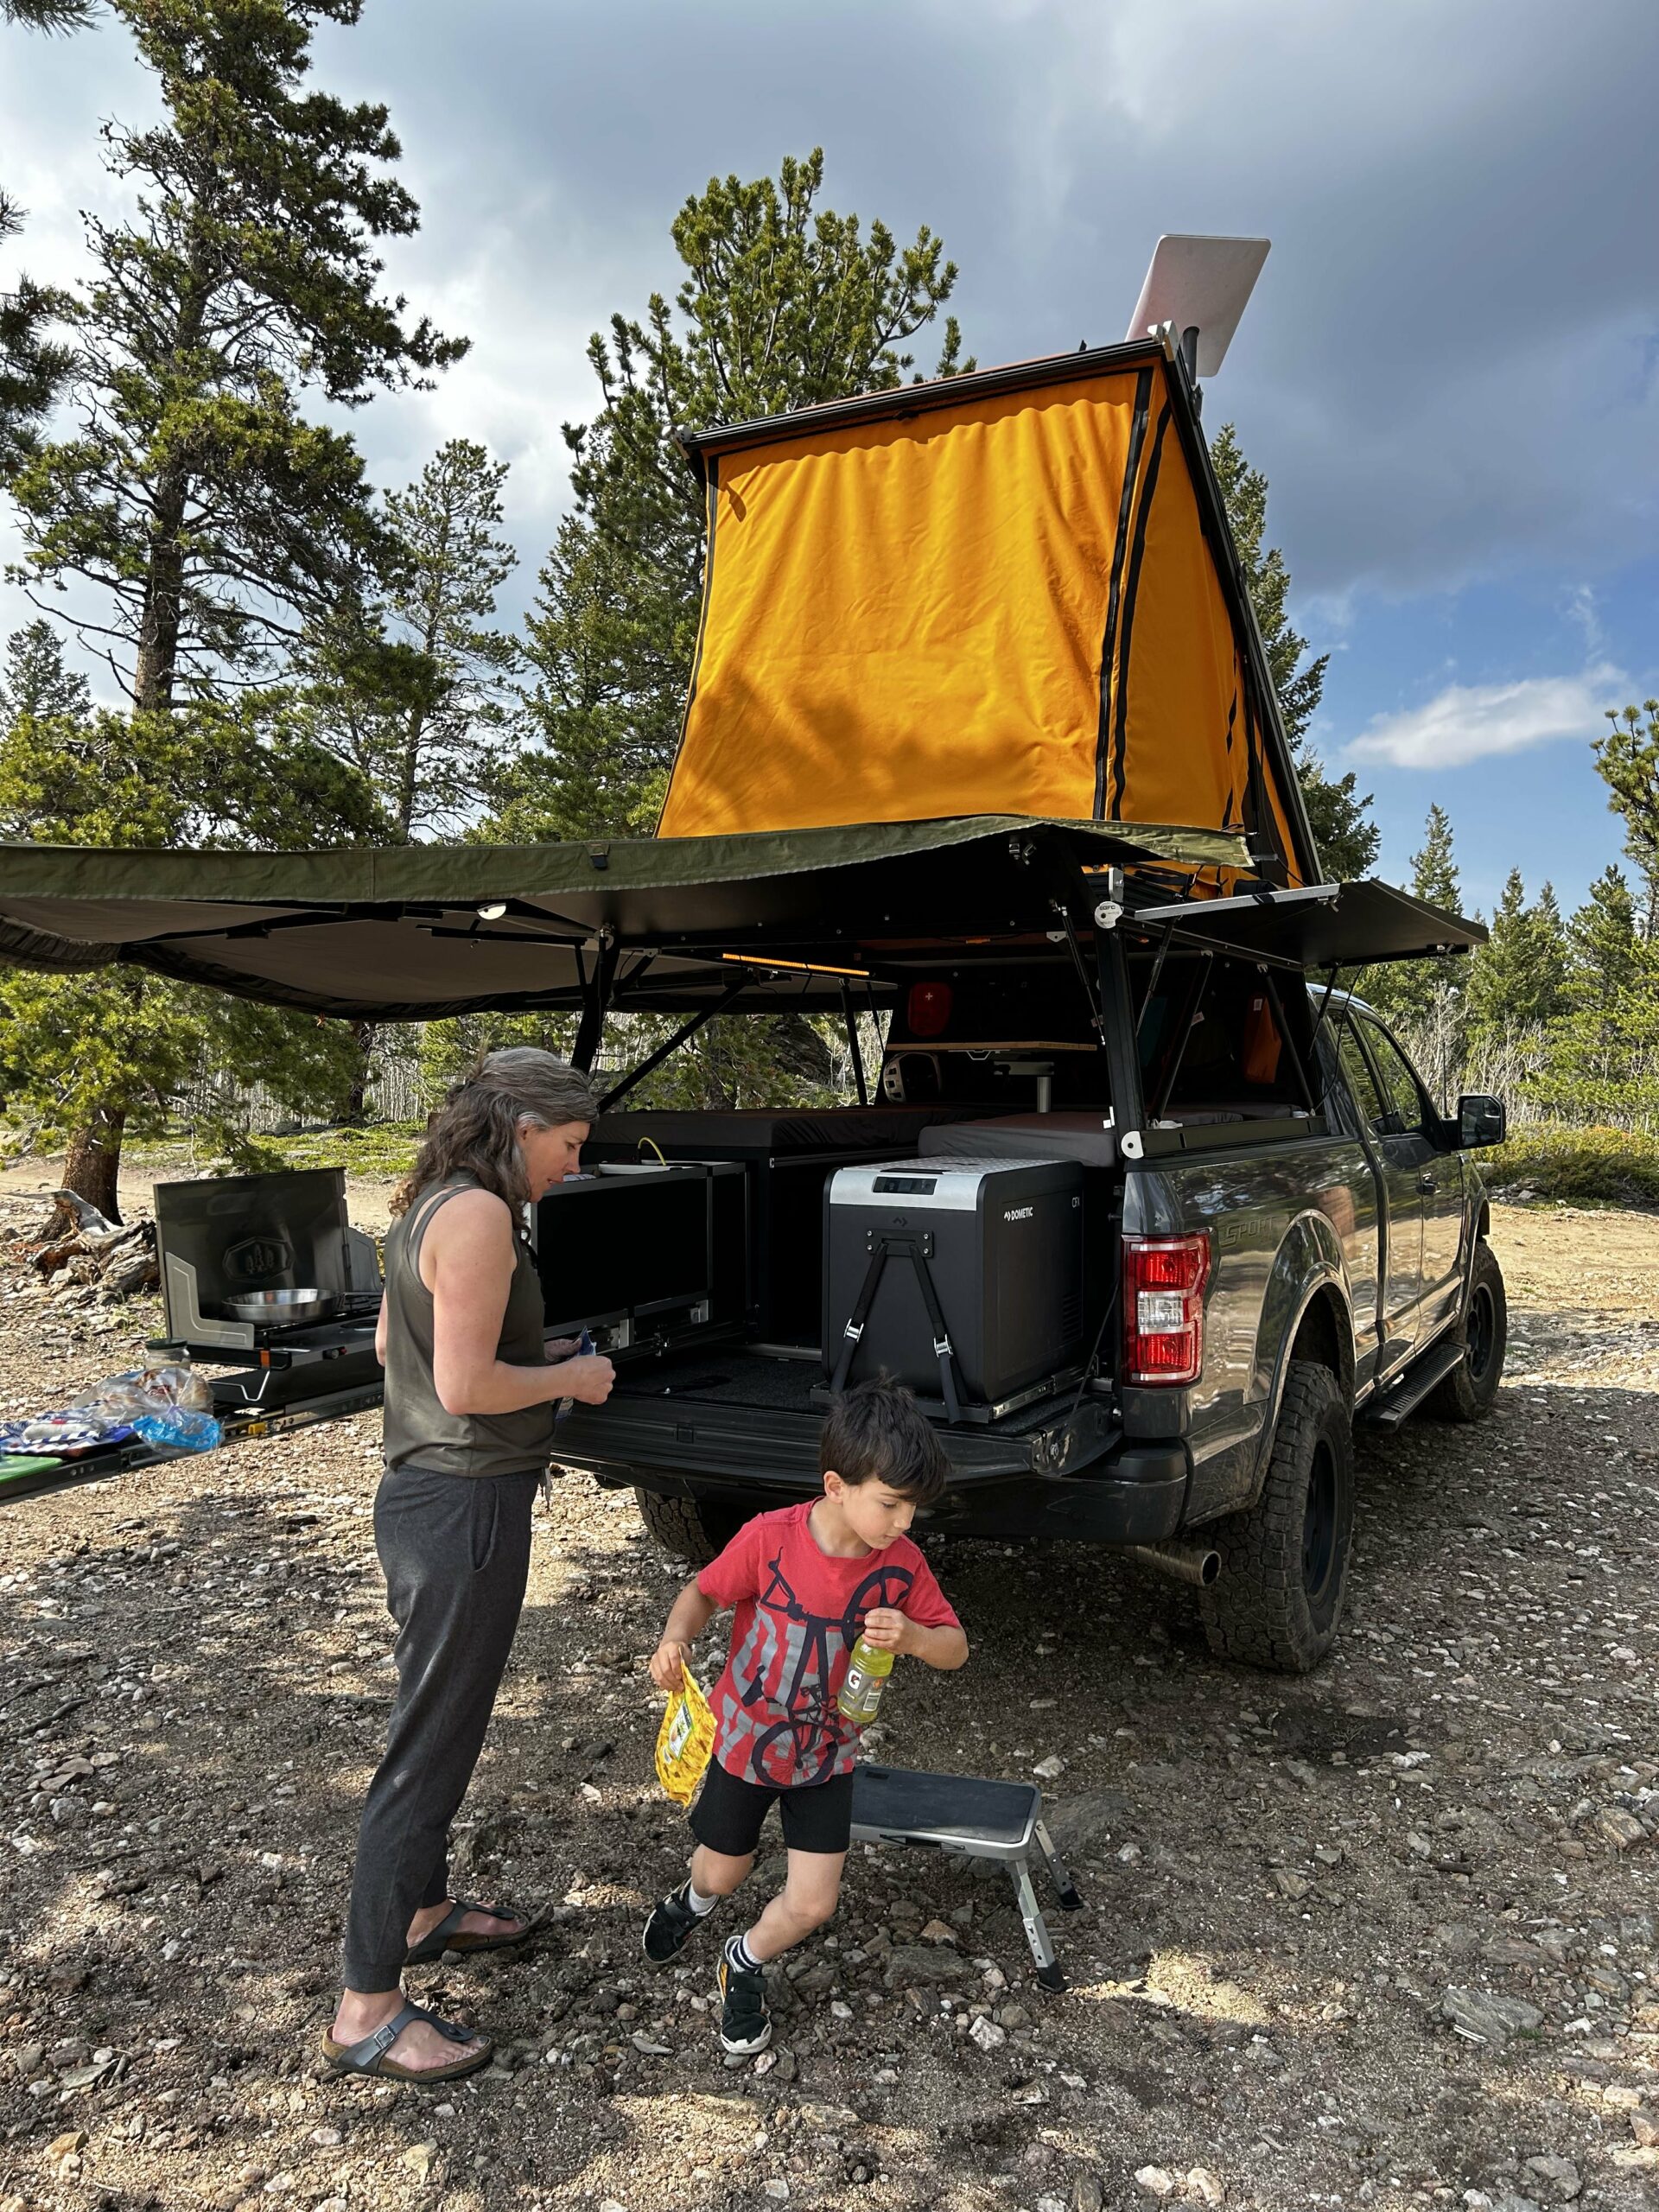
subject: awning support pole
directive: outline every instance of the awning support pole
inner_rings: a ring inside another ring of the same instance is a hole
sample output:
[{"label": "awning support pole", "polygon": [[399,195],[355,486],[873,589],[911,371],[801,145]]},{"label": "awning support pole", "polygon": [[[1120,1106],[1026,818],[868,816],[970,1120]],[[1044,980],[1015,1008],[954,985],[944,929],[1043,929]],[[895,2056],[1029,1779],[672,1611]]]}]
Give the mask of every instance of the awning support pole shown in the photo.
[{"label": "awning support pole", "polygon": [[1103,1048],[1106,1060],[1119,1150],[1130,1159],[1141,1157],[1141,1133],[1145,1121],[1141,1066],[1125,947],[1116,929],[1097,927],[1096,932],[1096,965],[1099,977]]},{"label": "awning support pole", "polygon": [[669,1037],[667,1040],[600,1098],[601,1112],[607,1112],[638,1084],[707,1023],[725,1011],[747,987],[753,979],[747,976],[732,984],[716,1002],[697,1012]]},{"label": "awning support pole", "polygon": [[857,1031],[857,1016],[848,982],[843,981],[841,986],[841,999],[859,1106],[867,1108],[869,1103],[866,1076]]},{"label": "awning support pole", "polygon": [[583,978],[583,1008],[571,1058],[573,1066],[585,1073],[591,1070],[601,1041],[606,1015],[620,953],[613,938],[601,938],[591,976]]}]

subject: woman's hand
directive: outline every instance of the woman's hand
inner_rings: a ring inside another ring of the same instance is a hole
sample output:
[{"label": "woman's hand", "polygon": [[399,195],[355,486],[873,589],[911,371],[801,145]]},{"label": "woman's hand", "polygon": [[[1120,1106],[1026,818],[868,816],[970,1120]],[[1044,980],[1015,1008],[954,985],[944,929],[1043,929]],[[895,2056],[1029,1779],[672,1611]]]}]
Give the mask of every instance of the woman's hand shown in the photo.
[{"label": "woman's hand", "polygon": [[602,1405],[610,1395],[614,1378],[613,1363],[602,1355],[592,1354],[562,1360],[556,1366],[556,1385],[552,1395],[569,1397],[590,1405]]},{"label": "woman's hand", "polygon": [[652,1679],[658,1688],[671,1694],[683,1688],[683,1671],[690,1666],[691,1647],[685,1642],[664,1638],[652,1656],[648,1664]]},{"label": "woman's hand", "polygon": [[547,1338],[544,1346],[544,1357],[550,1363],[559,1363],[567,1360],[577,1352],[581,1339],[574,1338]]}]

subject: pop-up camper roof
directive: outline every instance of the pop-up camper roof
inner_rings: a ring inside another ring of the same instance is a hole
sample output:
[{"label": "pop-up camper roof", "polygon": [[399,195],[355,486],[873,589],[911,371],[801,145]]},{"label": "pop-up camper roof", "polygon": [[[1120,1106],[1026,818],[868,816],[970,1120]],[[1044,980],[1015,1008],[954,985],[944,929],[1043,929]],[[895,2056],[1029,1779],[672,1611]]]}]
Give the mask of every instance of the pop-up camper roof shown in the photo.
[{"label": "pop-up camper roof", "polygon": [[1243,834],[1261,875],[1289,887],[1318,880],[1319,865],[1184,363],[1173,349],[1150,339],[880,393],[683,439],[708,492],[704,599],[693,680],[660,832],[674,837],[980,814],[1198,826]]}]

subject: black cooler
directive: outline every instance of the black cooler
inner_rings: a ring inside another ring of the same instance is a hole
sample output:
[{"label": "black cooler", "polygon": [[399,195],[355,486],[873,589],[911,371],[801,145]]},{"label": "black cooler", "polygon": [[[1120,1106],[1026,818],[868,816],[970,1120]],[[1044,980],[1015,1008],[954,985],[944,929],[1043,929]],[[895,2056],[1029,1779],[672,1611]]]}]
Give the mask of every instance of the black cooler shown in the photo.
[{"label": "black cooler", "polygon": [[1082,1170],[1075,1161],[1006,1159],[898,1161],[842,1167],[826,1187],[823,1363],[831,1391],[885,1371],[915,1391],[929,1409],[972,1421],[995,1419],[1079,1373],[1084,1355],[1082,1296]]}]

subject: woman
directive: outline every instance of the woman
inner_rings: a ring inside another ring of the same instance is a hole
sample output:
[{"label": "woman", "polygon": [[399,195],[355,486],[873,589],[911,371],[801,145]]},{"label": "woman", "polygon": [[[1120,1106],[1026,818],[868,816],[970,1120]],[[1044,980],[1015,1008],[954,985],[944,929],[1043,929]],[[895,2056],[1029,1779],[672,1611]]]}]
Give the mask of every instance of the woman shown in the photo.
[{"label": "woman", "polygon": [[435,2081],[474,2071],[493,2055],[489,2042],[404,2000],[404,1967],[453,1950],[492,1950],[521,1940],[530,1927],[524,1916],[452,1899],[448,1891],[447,1836],[480,1751],[521,1609],[527,1578],[533,1495],[551,1453],[557,1400],[603,1403],[613,1386],[612,1363],[562,1340],[544,1344],[543,1295],[524,1224],[524,1208],[575,1171],[597,1107],[588,1077],[541,1050],[512,1047],[486,1054],[474,1076],[453,1090],[430,1127],[388,1237],[377,1349],[385,1369],[385,1474],[374,1505],[376,1542],[398,1633],[395,1656],[398,1678],[385,1757],[371,1784],[363,1816],[344,1943],[344,1993],[322,2050],[338,2071]]}]

